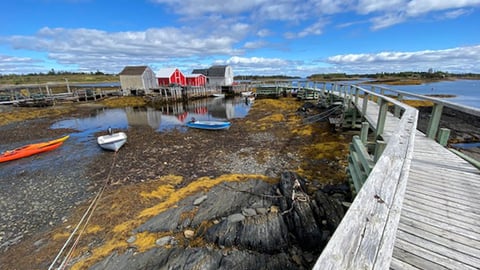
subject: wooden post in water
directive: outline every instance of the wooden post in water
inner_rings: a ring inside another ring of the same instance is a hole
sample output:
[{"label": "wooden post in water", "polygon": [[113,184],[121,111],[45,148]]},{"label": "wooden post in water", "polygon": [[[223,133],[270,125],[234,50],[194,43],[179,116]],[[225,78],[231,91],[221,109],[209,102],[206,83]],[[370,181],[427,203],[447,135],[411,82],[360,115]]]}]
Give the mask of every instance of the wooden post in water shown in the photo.
[{"label": "wooden post in water", "polygon": [[430,139],[435,139],[438,129],[442,113],[443,108],[443,104],[439,104],[435,103],[432,108],[432,111],[427,130],[427,137],[432,138]]}]

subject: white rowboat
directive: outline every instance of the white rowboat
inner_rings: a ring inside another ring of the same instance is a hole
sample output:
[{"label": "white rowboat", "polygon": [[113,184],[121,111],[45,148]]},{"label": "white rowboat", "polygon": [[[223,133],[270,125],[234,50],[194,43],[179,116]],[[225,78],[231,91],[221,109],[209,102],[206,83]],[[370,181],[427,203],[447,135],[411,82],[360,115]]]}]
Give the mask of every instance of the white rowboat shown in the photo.
[{"label": "white rowboat", "polygon": [[100,147],[106,150],[109,150],[117,152],[126,142],[127,140],[127,135],[123,132],[120,132],[111,134],[107,135],[97,137],[97,142]]}]

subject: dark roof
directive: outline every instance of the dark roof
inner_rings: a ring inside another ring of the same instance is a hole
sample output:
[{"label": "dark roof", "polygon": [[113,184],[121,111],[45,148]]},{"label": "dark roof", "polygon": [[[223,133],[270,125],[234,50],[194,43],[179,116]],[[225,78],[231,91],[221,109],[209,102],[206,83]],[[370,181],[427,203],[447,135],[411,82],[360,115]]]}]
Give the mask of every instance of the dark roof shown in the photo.
[{"label": "dark roof", "polygon": [[208,76],[208,69],[194,69],[192,72],[192,74],[204,74],[202,75]]},{"label": "dark roof", "polygon": [[218,65],[216,66],[211,66],[210,68],[206,69],[194,69],[192,72],[192,74],[202,74],[206,76],[215,77],[224,77],[225,75],[226,67],[228,66],[224,65]]},{"label": "dark roof", "polygon": [[148,67],[146,66],[127,66],[118,74],[121,75],[142,75]]},{"label": "dark roof", "polygon": [[216,66],[213,66],[208,69],[208,76],[215,77],[224,77],[225,75],[226,67],[228,66],[224,65],[220,65]]}]

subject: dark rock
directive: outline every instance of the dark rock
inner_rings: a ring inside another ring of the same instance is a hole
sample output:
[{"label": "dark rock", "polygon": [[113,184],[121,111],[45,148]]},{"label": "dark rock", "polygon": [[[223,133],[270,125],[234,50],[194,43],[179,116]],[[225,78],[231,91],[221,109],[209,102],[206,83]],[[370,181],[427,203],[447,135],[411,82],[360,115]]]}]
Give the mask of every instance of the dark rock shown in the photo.
[{"label": "dark rock", "polygon": [[175,248],[169,249],[159,248],[155,248],[146,252],[136,254],[132,251],[128,251],[123,254],[112,254],[103,261],[90,268],[93,270],[119,270],[142,269],[146,270],[167,269],[221,269],[225,270],[242,269],[262,269],[266,270],[287,269],[306,269],[295,264],[289,260],[289,256],[283,253],[271,255],[262,254],[253,252],[233,250],[225,254],[224,252],[216,250],[210,250],[206,248]]},{"label": "dark rock", "polygon": [[315,195],[315,200],[318,206],[322,211],[321,212],[320,218],[327,221],[327,228],[333,232],[334,232],[338,225],[341,221],[344,215],[343,205],[337,200],[331,198],[321,191],[317,191]]},{"label": "dark rock", "polygon": [[245,220],[245,216],[241,214],[238,213],[230,215],[227,219],[228,223],[235,223],[240,222],[244,220]]},{"label": "dark rock", "polygon": [[242,214],[245,216],[253,216],[257,215],[257,213],[255,209],[250,208],[246,208],[242,210]]},{"label": "dark rock", "polygon": [[[93,269],[190,269],[194,268],[209,269],[306,269],[310,268],[329,237],[330,237],[343,216],[343,209],[339,201],[331,198],[324,192],[320,190],[310,196],[306,191],[307,180],[292,172],[283,172],[279,183],[274,185],[258,180],[242,182],[224,183],[216,186],[203,196],[204,200],[197,206],[193,205],[198,196],[191,196],[179,202],[176,206],[152,218],[138,228],[134,232],[148,231],[153,232],[192,232],[183,237],[190,239],[186,243],[200,239],[207,243],[208,248],[188,248],[179,244],[170,249],[155,248],[145,252],[133,254],[131,250],[121,255],[114,254],[96,265]],[[167,245],[174,238],[157,239],[157,245]],[[194,215],[182,220],[182,214],[186,212]]]},{"label": "dark rock", "polygon": [[206,220],[210,220],[231,215],[235,213],[241,213],[243,208],[250,207],[254,203],[268,208],[272,202],[262,195],[272,195],[272,186],[266,182],[260,181],[248,181],[241,183],[224,183],[211,189],[207,196],[209,197],[200,205],[196,214],[192,221],[192,226],[196,226]]},{"label": "dark rock", "polygon": [[205,237],[207,240],[219,245],[228,247],[237,246],[251,250],[269,253],[277,252],[286,248],[288,244],[287,235],[288,237],[288,231],[282,217],[277,213],[270,213],[267,215],[248,217],[242,222],[232,223],[225,220],[217,225],[210,227],[206,233]]},{"label": "dark rock", "polygon": [[280,190],[284,197],[280,199],[280,205],[289,231],[294,234],[297,242],[304,248],[309,250],[314,249],[318,249],[320,243],[324,243],[323,235],[321,231],[321,226],[318,222],[313,212],[318,208],[310,199],[308,195],[304,192],[305,188],[305,179],[292,172],[285,172],[281,174],[280,186]]}]

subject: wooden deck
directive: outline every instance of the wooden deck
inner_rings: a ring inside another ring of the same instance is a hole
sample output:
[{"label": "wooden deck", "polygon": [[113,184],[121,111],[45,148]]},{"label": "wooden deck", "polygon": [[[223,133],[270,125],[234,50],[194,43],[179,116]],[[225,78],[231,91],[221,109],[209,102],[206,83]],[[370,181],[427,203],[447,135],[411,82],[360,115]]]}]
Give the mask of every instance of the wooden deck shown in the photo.
[{"label": "wooden deck", "polygon": [[480,174],[478,169],[426,136],[422,133],[417,131],[415,138],[414,152],[401,213],[400,221],[396,235],[395,245],[390,269],[480,269]]},{"label": "wooden deck", "polygon": [[[394,244],[394,250],[390,269],[480,269],[480,171],[475,167],[425,135],[421,131],[416,131],[411,164],[397,232]],[[382,138],[388,141],[395,131],[395,127],[398,126],[399,119],[388,113]],[[376,103],[369,101],[366,118],[370,122],[374,122],[378,119],[379,109]]]},{"label": "wooden deck", "polygon": [[[417,130],[415,136],[412,159],[398,227],[394,244],[394,250],[390,269],[480,269],[480,171],[469,163]],[[385,128],[382,136],[387,142],[394,133],[399,123],[399,119],[388,113],[385,124]],[[376,103],[369,101],[365,118],[370,122],[374,123],[378,120],[379,107]]]},{"label": "wooden deck", "polygon": [[[409,131],[411,140],[401,140],[409,135],[401,132],[412,120],[399,118],[388,112],[375,102],[357,97],[355,105],[376,135],[380,135],[389,146],[399,150],[405,143],[409,144],[405,157],[397,150],[385,151],[382,157],[385,162],[376,164],[371,174],[315,265],[315,269],[480,269],[480,171],[472,165],[418,130]],[[373,197],[382,199],[378,205],[370,204]],[[396,179],[392,172],[402,170],[400,177]],[[386,114],[384,123],[379,124],[382,114]],[[397,160],[402,158],[404,166],[399,166]],[[395,195],[387,193],[393,188]],[[390,185],[393,178],[397,185]],[[410,113],[411,109],[403,108]]]}]

